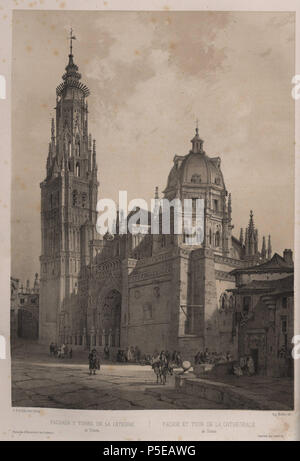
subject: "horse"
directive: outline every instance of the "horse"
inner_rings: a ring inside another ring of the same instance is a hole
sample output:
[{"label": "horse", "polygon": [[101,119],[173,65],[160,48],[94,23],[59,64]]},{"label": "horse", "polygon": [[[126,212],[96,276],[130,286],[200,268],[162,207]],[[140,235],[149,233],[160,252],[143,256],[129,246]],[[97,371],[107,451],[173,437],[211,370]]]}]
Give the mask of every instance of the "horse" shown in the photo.
[{"label": "horse", "polygon": [[156,382],[158,384],[160,378],[160,383],[161,381],[161,372],[160,367],[161,369],[161,364],[160,360],[157,360],[152,363],[152,368],[155,374],[157,379]]},{"label": "horse", "polygon": [[158,384],[159,382],[164,385],[166,384],[168,374],[173,375],[173,364],[170,363],[164,360],[157,360],[152,363],[152,367],[157,378],[156,383]]}]

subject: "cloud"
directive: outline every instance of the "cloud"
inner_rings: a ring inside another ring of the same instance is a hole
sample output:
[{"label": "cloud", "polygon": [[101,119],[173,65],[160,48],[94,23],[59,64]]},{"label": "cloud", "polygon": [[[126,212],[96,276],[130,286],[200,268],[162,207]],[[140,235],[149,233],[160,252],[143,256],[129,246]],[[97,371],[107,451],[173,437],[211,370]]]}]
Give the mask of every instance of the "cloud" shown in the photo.
[{"label": "cloud", "polygon": [[[292,245],[293,227],[294,102],[290,96],[292,76],[294,72],[294,15],[290,13],[180,12],[96,12],[18,11],[14,13],[13,36],[13,195],[13,273],[24,278],[38,270],[40,235],[40,218],[36,204],[40,193],[39,184],[44,178],[50,131],[50,119],[54,112],[56,87],[60,82],[68,57],[68,30],[71,25],[77,38],[74,44],[75,61],[91,93],[89,100],[89,128],[97,142],[97,160],[99,168],[100,196],[117,198],[119,190],[128,190],[129,199],[136,197],[150,199],[156,185],[164,189],[174,154],[185,154],[189,151],[196,120],[208,155],[220,154],[227,189],[232,192],[234,225],[238,228],[248,223],[249,209],[253,208],[260,233],[273,233],[273,248],[279,250]],[[278,224],[283,208],[287,224],[283,233]],[[23,229],[27,225],[27,243],[24,248]],[[26,190],[21,189],[21,183],[26,184]]]}]

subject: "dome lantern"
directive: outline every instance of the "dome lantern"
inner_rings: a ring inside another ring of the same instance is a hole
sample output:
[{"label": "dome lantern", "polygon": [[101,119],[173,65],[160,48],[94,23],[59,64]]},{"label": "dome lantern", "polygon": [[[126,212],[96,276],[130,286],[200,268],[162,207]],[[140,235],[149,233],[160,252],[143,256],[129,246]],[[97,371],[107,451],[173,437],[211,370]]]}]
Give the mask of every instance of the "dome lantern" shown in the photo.
[{"label": "dome lantern", "polygon": [[192,145],[192,152],[194,153],[198,153],[202,154],[204,153],[203,148],[203,142],[204,142],[200,137],[198,131],[198,120],[197,123],[195,131],[196,131],[195,135],[191,141]]}]

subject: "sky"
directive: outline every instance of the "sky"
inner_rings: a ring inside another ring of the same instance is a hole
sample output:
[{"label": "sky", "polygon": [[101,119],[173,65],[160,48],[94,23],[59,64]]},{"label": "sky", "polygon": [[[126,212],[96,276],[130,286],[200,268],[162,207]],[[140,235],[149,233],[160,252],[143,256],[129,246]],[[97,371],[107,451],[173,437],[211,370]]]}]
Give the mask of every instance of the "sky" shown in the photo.
[{"label": "sky", "polygon": [[252,208],[261,243],[263,235],[271,234],[273,251],[281,253],[286,248],[293,248],[294,208],[294,101],[291,96],[291,81],[295,71],[295,18],[293,13],[243,12],[169,12],[31,11],[17,10],[13,15],[12,112],[12,276],[33,281],[35,271],[39,273],[40,239],[40,184],[45,178],[51,120],[54,116],[55,92],[68,61],[69,45],[68,37],[71,26],[76,37],[73,46],[74,61],[79,67],[83,82],[90,88],[89,105],[89,129],[96,140],[99,188],[99,198],[111,198],[117,201],[119,190],[128,190],[128,199],[141,198],[150,201],[156,185],[161,193],[165,187],[174,155],[186,155],[189,151],[197,120],[207,156],[221,156],[221,166],[227,190],[232,194],[233,235],[239,237],[240,227],[247,227]]}]

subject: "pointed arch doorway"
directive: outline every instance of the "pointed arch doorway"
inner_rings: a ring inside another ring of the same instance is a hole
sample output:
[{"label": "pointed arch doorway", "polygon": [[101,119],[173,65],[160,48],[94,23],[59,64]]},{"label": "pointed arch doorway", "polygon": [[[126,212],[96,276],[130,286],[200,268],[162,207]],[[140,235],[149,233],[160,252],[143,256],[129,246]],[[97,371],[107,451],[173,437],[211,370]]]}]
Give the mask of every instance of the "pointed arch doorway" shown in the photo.
[{"label": "pointed arch doorway", "polygon": [[112,289],[107,292],[103,300],[100,312],[100,328],[104,337],[101,344],[106,345],[113,347],[119,347],[120,345],[121,312],[122,297],[120,292],[116,289]]}]

